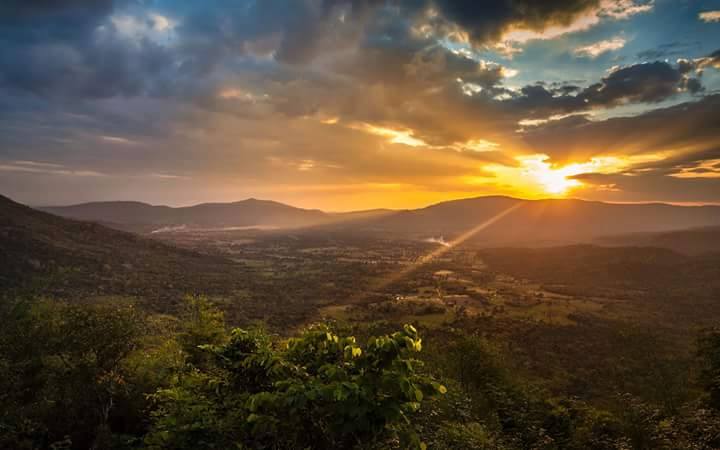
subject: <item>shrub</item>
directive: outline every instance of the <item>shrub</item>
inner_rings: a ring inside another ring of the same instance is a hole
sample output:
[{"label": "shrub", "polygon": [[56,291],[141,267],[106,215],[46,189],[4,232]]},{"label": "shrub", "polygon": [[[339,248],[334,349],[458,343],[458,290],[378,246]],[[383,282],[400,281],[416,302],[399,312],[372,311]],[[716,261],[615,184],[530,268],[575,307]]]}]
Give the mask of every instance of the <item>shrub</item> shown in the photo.
[{"label": "shrub", "polygon": [[445,388],[419,373],[419,362],[411,356],[421,350],[421,341],[414,327],[406,325],[402,330],[389,335],[371,338],[362,346],[353,337],[340,337],[326,326],[311,327],[300,336],[282,344],[274,343],[264,332],[234,329],[225,344],[200,346],[213,357],[214,364],[205,368],[189,366],[172,387],[160,390],[155,396],[159,407],[155,414],[153,427],[145,442],[153,449],[254,448],[320,449],[388,447],[400,445],[404,448],[424,448],[412,426],[411,418],[425,398],[445,392]]}]

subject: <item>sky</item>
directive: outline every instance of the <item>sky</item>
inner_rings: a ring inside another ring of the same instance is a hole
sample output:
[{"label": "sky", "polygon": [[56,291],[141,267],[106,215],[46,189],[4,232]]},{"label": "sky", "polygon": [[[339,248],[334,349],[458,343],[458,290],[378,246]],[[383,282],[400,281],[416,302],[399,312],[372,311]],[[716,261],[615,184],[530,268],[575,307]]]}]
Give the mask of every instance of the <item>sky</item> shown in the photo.
[{"label": "sky", "polygon": [[54,205],[103,200],[133,200],[172,205],[233,201],[253,197],[333,211],[379,208],[412,208],[452,199],[486,195],[506,195],[524,198],[568,197],[615,202],[720,203],[720,0],[365,0],[3,0],[0,4],[0,193],[30,205]]}]

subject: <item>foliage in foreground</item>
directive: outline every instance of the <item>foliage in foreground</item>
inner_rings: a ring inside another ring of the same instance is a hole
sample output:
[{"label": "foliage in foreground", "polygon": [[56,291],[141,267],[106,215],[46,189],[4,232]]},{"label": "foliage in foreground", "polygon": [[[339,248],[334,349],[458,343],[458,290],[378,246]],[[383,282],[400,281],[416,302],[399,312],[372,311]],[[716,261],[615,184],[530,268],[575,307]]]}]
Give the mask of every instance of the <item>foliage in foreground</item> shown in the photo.
[{"label": "foliage in foreground", "polygon": [[0,381],[2,389],[0,416],[0,448],[29,449],[63,448],[98,449],[143,447],[153,449],[254,448],[423,448],[411,422],[424,400],[445,392],[445,388],[419,372],[421,363],[413,357],[421,350],[421,339],[412,325],[392,334],[370,338],[362,345],[350,336],[340,336],[324,325],[313,326],[296,338],[280,341],[259,330],[225,330],[222,314],[201,298],[190,298],[184,315],[176,323],[142,317],[130,306],[73,305],[48,301],[5,303],[0,314],[9,326],[0,333]]},{"label": "foliage in foreground", "polygon": [[3,329],[0,337],[0,448],[29,449],[52,447],[59,448],[72,444],[74,448],[86,448],[108,445],[102,441],[109,438],[111,414],[119,410],[118,398],[127,396],[130,388],[127,383],[129,373],[123,363],[136,348],[141,330],[140,315],[130,306],[71,305],[44,301],[45,302],[3,304],[1,314]]},{"label": "foliage in foreground", "polygon": [[403,448],[422,446],[411,425],[411,415],[418,411],[424,398],[444,392],[446,388],[417,373],[418,361],[411,356],[421,350],[421,341],[415,328],[406,325],[403,330],[390,335],[372,338],[364,345],[359,345],[353,337],[340,337],[325,326],[316,326],[284,344],[276,346],[264,332],[233,329],[226,343],[201,347],[213,356],[212,361],[204,367],[192,367],[180,374],[175,385],[156,394],[160,407],[155,413],[154,427],[146,440],[150,449],[242,448],[314,448],[318,449],[387,447],[397,440]]},{"label": "foliage in foreground", "polygon": [[227,331],[222,313],[201,298],[189,298],[180,317],[147,315],[126,304],[72,304],[48,301],[0,301],[0,449],[37,450],[61,449],[132,450],[262,448],[282,449],[423,448],[463,450],[478,449],[614,450],[619,449],[720,449],[720,356],[720,331],[710,330],[699,339],[699,380],[704,394],[671,409],[629,393],[619,393],[614,405],[604,407],[567,396],[555,395],[517,374],[497,342],[460,330],[436,332],[420,354],[422,340],[410,325],[397,332],[388,324],[379,323],[340,333],[337,326],[316,325],[290,340],[282,340],[259,329]]}]

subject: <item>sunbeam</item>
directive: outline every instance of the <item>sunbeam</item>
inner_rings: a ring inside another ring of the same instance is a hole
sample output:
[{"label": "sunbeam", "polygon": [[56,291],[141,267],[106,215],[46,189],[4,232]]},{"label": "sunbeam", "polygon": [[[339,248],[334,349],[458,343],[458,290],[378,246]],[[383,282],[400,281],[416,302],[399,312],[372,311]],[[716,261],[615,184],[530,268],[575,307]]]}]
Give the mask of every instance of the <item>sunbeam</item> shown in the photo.
[{"label": "sunbeam", "polygon": [[[411,274],[421,267],[458,246],[486,228],[502,219],[522,206],[524,202],[519,202],[472,228],[451,241],[447,244],[421,257],[416,261],[403,269],[379,280],[376,284],[370,286],[367,290],[368,293],[381,290],[395,282],[400,280]],[[364,293],[351,301],[351,303],[356,302],[368,296]]]}]

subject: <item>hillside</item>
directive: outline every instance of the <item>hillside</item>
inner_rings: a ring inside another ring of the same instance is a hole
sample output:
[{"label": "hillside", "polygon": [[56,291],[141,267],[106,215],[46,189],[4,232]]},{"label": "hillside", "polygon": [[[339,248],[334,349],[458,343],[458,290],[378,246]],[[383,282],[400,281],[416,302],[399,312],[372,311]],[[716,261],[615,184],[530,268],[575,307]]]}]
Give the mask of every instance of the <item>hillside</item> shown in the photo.
[{"label": "hillside", "polygon": [[236,279],[235,265],[221,258],[201,255],[196,252],[177,248],[129,233],[113,230],[97,224],[66,219],[32,209],[0,195],[0,291],[15,289],[35,289],[43,293],[65,297],[77,295],[143,295],[152,300],[171,298],[175,300],[187,292],[216,292],[220,289],[229,288],[228,283]]},{"label": "hillside", "polygon": [[480,250],[479,255],[485,263],[495,271],[539,283],[548,291],[574,298],[604,298],[604,311],[612,317],[633,317],[637,321],[649,321],[654,327],[663,323],[681,333],[692,327],[704,324],[711,327],[720,315],[720,306],[717,301],[717,294],[720,290],[720,253],[709,253],[701,255],[684,255],[668,249],[648,247],[602,247],[591,245],[575,245],[563,247],[541,248],[501,248]]},{"label": "hillside", "polygon": [[517,204],[521,205],[501,219],[485,228],[474,237],[477,242],[490,245],[505,244],[515,245],[584,242],[603,235],[638,232],[656,232],[720,224],[720,206],[704,206],[690,207],[661,204],[614,204],[571,199],[545,200],[523,200],[506,197],[480,197],[439,203],[425,208],[398,212],[394,214],[350,224],[356,228],[392,233],[411,233],[425,235],[443,235],[447,238],[470,230]]},{"label": "hillside", "polygon": [[635,246],[658,247],[670,249],[685,254],[700,254],[705,253],[720,252],[720,226],[710,227],[694,228],[674,231],[654,233],[635,233],[603,237],[598,239],[598,243],[603,245],[624,246]]},{"label": "hillside", "polygon": [[[333,213],[297,208],[273,201],[250,199],[232,203],[208,203],[187,207],[154,206],[138,202],[99,202],[60,207],[46,207],[41,210],[65,217],[101,223],[114,228],[144,233],[180,229],[224,229],[237,227],[280,228],[327,227],[339,231],[385,233],[403,237],[422,237],[441,235],[450,238],[472,229],[519,203],[520,207],[474,236],[475,242],[485,245],[546,245],[588,242],[601,237],[637,233],[653,233],[720,225],[720,206],[677,206],[665,204],[615,204],[569,199],[525,200],[499,196],[490,196],[444,202],[414,210],[377,210],[342,213]],[[623,241],[622,245],[646,245],[632,241]],[[661,240],[647,245],[665,247]]]},{"label": "hillside", "polygon": [[320,211],[297,208],[273,201],[249,199],[231,203],[207,203],[184,207],[155,206],[139,202],[96,202],[65,206],[39,208],[40,210],[65,217],[103,223],[125,229],[128,225],[162,227],[181,226],[205,228],[203,227],[275,227],[282,228],[308,226],[333,220],[332,216]]}]

